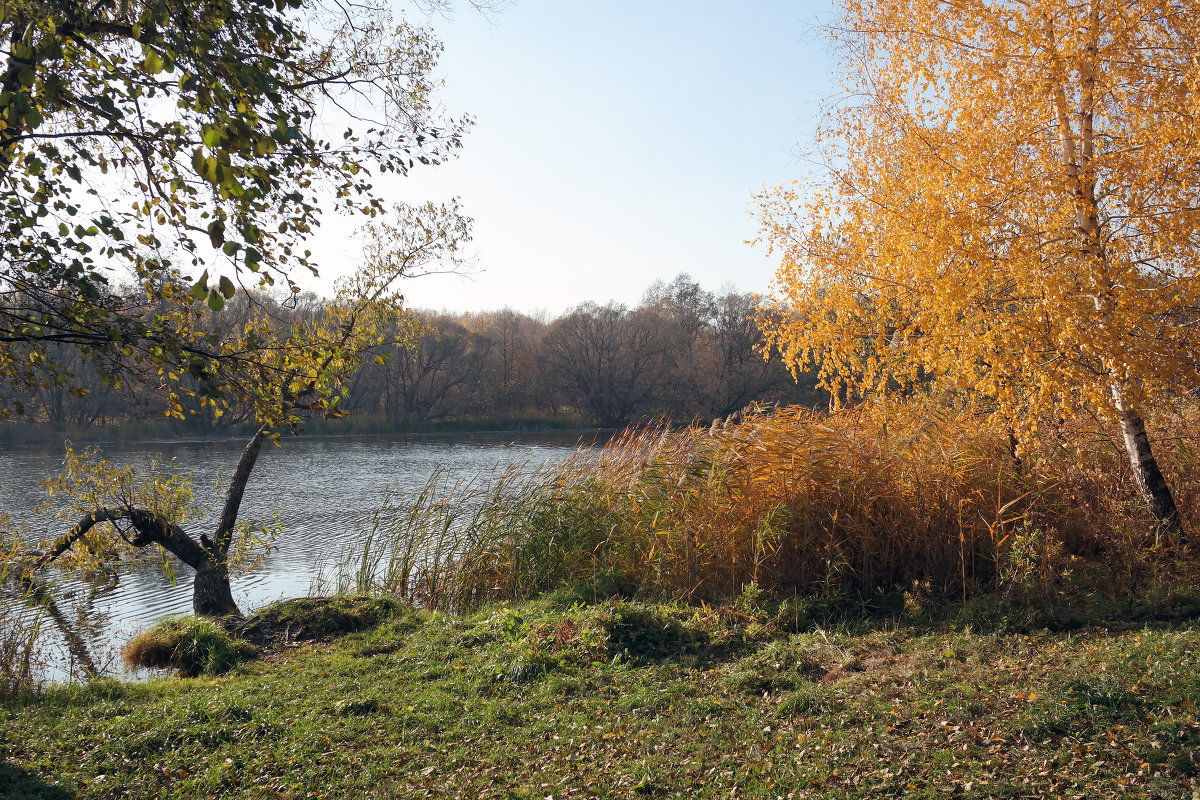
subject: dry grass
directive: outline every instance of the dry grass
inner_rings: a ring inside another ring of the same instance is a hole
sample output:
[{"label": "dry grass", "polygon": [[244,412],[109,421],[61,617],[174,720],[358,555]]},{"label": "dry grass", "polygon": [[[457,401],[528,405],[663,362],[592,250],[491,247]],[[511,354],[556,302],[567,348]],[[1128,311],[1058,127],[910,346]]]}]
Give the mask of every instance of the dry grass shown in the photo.
[{"label": "dry grass", "polygon": [[44,610],[32,587],[19,580],[17,572],[22,562],[23,549],[19,541],[0,542],[0,699],[12,698],[35,689],[39,670],[45,666],[40,633],[44,617]]},{"label": "dry grass", "polygon": [[40,615],[29,612],[19,604],[6,599],[0,599],[0,699],[12,698],[35,689],[37,672],[42,665],[42,656],[39,644]]},{"label": "dry grass", "polygon": [[[1128,589],[1187,565],[1174,543],[1158,541],[1115,438],[1092,420],[1048,424],[1022,444],[1020,462],[1011,456],[1007,432],[979,414],[917,400],[874,404],[827,415],[800,409],[749,410],[738,421],[706,428],[645,427],[629,430],[599,451],[582,450],[562,464],[531,470],[510,469],[492,479],[453,485],[438,475],[417,498],[393,499],[378,516],[368,547],[343,589],[383,590],[431,607],[462,610],[488,600],[524,598],[564,585],[584,584],[597,594],[640,592],[644,596],[702,600],[735,598],[749,585],[770,593],[833,595],[881,592],[917,587],[939,598],[963,599],[986,592],[1044,596],[1087,581],[1115,582]],[[1163,467],[1175,487],[1186,527],[1195,528],[1200,479],[1196,463],[1194,410],[1155,419]]]}]

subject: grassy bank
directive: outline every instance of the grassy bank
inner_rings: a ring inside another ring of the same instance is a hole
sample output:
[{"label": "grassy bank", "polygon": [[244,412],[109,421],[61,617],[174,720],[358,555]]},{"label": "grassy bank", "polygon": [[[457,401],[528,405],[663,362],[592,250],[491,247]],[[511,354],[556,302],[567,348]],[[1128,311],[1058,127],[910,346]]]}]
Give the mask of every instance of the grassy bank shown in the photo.
[{"label": "grassy bank", "polygon": [[776,797],[1181,798],[1198,790],[1200,624],[1190,622],[1003,635],[904,619],[821,627],[791,605],[765,610],[745,603],[721,610],[611,601],[585,606],[557,594],[530,604],[491,606],[459,618],[392,605],[368,629],[328,641],[303,641],[313,630],[296,619],[284,646],[223,676],[54,688],[42,696],[0,705],[0,795],[11,798],[324,797]]},{"label": "grassy bank", "polygon": [[[1158,535],[1110,431],[1090,420],[1057,420],[1016,444],[984,415],[916,400],[818,416],[803,410],[761,410],[705,428],[643,428],[554,464],[462,480],[438,472],[416,496],[388,496],[360,542],[340,560],[336,588],[377,600],[285,603],[233,630],[240,642],[212,624],[171,623],[130,647],[139,661],[223,674],[134,684],[107,682],[16,695],[0,707],[0,797],[775,797],[1184,798],[1200,792],[1200,673],[1200,560],[1193,545]],[[1195,447],[1200,408],[1154,419],[1164,438],[1160,453],[1188,531],[1200,526],[1200,452]]]}]

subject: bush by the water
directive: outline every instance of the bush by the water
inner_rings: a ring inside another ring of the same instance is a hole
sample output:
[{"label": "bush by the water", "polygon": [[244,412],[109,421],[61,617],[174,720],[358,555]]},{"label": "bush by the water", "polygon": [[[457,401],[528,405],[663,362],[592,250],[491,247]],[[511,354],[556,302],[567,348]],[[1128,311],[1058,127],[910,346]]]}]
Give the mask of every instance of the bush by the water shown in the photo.
[{"label": "bush by the water", "polygon": [[35,676],[41,663],[38,639],[40,618],[33,614],[25,614],[21,605],[5,597],[5,602],[0,604],[0,699],[14,697],[32,690],[36,684]]},{"label": "bush by the water", "polygon": [[[39,634],[45,611],[34,586],[19,581],[18,574],[22,561],[22,542],[0,531],[0,597],[0,699],[12,698],[33,690],[37,684],[36,676],[40,668],[44,666]],[[12,522],[0,511],[0,525],[9,526]]]},{"label": "bush by the water", "polygon": [[[564,463],[528,471],[510,469],[495,480],[453,484],[438,475],[415,501],[388,503],[376,518],[368,546],[348,571],[342,588],[382,590],[430,607],[464,610],[491,600],[528,598],[565,585],[581,586],[581,599],[620,595],[707,601],[734,598],[750,585],[777,596],[861,597],[888,593],[962,601],[985,593],[1032,605],[1096,599],[1099,589],[1119,587],[1127,604],[1156,591],[1163,599],[1195,585],[1195,561],[1180,543],[1160,540],[1113,433],[1092,420],[1049,421],[1013,446],[1009,431],[984,414],[916,399],[908,402],[875,402],[825,415],[802,409],[762,409],[707,427],[646,427],[630,430],[601,449],[581,449]],[[1185,527],[1195,528],[1200,485],[1193,411],[1151,420],[1161,440],[1160,460],[1175,492]]]}]

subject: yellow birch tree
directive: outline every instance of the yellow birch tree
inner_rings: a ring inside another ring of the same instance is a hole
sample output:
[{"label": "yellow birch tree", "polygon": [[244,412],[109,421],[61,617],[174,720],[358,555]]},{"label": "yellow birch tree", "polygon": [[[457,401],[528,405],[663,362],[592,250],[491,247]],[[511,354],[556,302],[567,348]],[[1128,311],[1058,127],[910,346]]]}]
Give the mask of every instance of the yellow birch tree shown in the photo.
[{"label": "yellow birch tree", "polygon": [[849,99],[827,116],[819,140],[828,178],[776,188],[760,196],[761,240],[781,256],[766,334],[793,368],[818,363],[827,387],[853,393],[893,390],[932,380],[968,395],[984,397],[1019,428],[1046,411],[1096,410],[1119,423],[1138,487],[1164,530],[1184,536],[1172,494],[1153,456],[1142,410],[1200,386],[1197,303],[1200,284],[1200,1],[1182,0],[845,0],[843,26],[831,33],[845,70]]}]

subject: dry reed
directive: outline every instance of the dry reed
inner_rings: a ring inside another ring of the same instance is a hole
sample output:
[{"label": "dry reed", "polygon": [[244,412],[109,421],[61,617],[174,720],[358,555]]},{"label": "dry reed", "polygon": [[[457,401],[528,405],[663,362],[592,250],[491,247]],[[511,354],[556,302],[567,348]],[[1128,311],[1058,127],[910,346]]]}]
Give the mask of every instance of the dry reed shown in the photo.
[{"label": "dry reed", "polygon": [[[440,473],[414,498],[392,497],[377,517],[355,569],[344,570],[343,589],[382,590],[430,607],[463,610],[489,600],[526,598],[563,585],[583,584],[598,592],[639,592],[645,596],[711,600],[738,596],[748,584],[775,593],[823,594],[878,592],[917,585],[955,599],[992,590],[1045,590],[1090,563],[1128,570],[1155,557],[1168,543],[1159,542],[1112,433],[1094,421],[1078,420],[1044,426],[1012,456],[1007,431],[984,415],[923,400],[873,403],[827,415],[800,409],[750,409],[737,421],[708,428],[653,426],[630,429],[599,450],[583,449],[557,466],[511,466],[489,478],[457,483]],[[1190,430],[1196,430],[1194,411],[1160,416],[1162,462],[1177,491],[1185,525],[1193,527],[1200,482]]]}]

